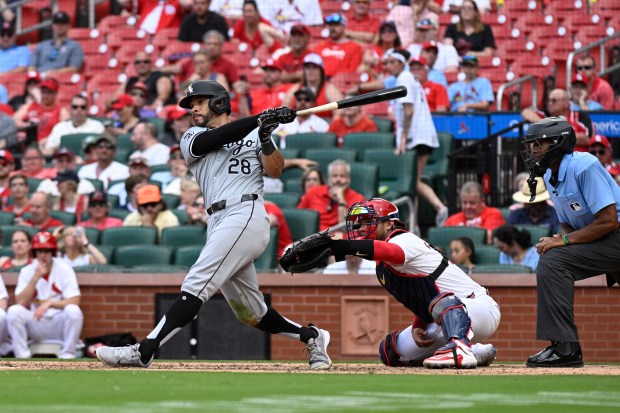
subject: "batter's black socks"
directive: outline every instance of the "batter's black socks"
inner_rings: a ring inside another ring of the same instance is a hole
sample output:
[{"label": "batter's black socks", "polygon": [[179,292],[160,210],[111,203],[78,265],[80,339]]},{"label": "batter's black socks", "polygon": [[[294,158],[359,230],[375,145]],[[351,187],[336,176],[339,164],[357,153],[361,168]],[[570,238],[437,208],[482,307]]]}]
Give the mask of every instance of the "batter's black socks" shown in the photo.
[{"label": "batter's black socks", "polygon": [[286,319],[279,313],[274,309],[269,306],[266,313],[261,320],[255,327],[263,331],[273,334],[287,333],[294,334],[300,334],[300,328]]},{"label": "batter's black socks", "polygon": [[[310,339],[319,337],[318,336],[318,332],[316,329],[308,327],[303,327],[303,325],[300,329],[300,341],[307,343]],[[313,324],[309,324],[310,327]]]}]

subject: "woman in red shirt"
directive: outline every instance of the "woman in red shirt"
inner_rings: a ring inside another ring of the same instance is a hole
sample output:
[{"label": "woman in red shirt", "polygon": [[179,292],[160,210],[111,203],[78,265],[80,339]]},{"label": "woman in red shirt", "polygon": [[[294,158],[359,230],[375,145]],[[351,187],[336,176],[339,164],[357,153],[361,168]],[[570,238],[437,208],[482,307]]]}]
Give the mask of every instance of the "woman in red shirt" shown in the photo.
[{"label": "woman in red shirt", "polygon": [[260,16],[256,2],[253,0],[245,0],[243,6],[243,18],[237,21],[234,26],[233,37],[245,42],[255,50],[264,44],[271,53],[280,48],[286,43],[286,36],[272,26],[270,22]]},{"label": "woman in red shirt", "polygon": [[7,256],[3,257],[0,257],[0,269],[19,268],[31,263],[32,262],[31,245],[31,235],[27,232],[23,230],[17,230],[12,234],[11,241],[11,249],[13,253],[13,258]]}]

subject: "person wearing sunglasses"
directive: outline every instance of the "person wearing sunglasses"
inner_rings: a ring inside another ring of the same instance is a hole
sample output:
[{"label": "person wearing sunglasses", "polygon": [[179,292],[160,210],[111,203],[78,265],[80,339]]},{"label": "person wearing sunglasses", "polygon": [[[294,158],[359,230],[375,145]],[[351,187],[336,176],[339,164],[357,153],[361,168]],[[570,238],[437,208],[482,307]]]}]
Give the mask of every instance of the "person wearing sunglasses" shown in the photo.
[{"label": "person wearing sunglasses", "polygon": [[329,15],[325,19],[325,23],[329,30],[329,35],[328,39],[320,43],[312,50],[322,58],[325,75],[330,78],[340,73],[355,73],[357,69],[362,62],[363,54],[363,48],[357,43],[346,38],[346,29],[348,22],[344,15],[337,13]]},{"label": "person wearing sunglasses", "polygon": [[133,226],[152,227],[157,229],[161,236],[161,231],[165,228],[180,226],[179,221],[176,215],[168,209],[161,196],[160,188],[157,185],[147,184],[136,190],[138,210],[130,213],[123,221],[123,226]]},{"label": "person wearing sunglasses", "polygon": [[595,134],[590,140],[589,152],[593,155],[597,157],[600,162],[611,175],[614,179],[614,180],[620,184],[620,166],[613,159],[613,150],[610,142],[608,138],[599,134]]},{"label": "person wearing sunglasses", "polygon": [[139,114],[139,110],[135,102],[133,97],[127,94],[121,94],[111,104],[110,108],[115,111],[109,116],[112,120],[108,123],[106,123],[106,132],[107,132],[115,136],[123,135],[132,133],[134,129],[141,121]]},{"label": "person wearing sunglasses", "polygon": [[84,60],[84,52],[80,43],[73,40],[68,37],[69,30],[71,26],[71,21],[69,16],[66,12],[58,11],[52,16],[52,38],[38,43],[34,51],[30,65],[29,70],[36,71],[43,74],[51,75],[55,73],[75,73],[81,70]]},{"label": "person wearing sunglasses", "polygon": [[149,94],[147,86],[142,81],[138,81],[133,84],[130,87],[127,94],[130,95],[133,99],[139,118],[144,119],[154,118],[157,117],[157,112],[153,109],[147,105]]},{"label": "person wearing sunglasses", "polygon": [[614,110],[614,101],[615,95],[612,87],[606,80],[599,77],[596,68],[596,60],[591,56],[584,55],[579,57],[575,65],[576,72],[586,76],[590,81],[590,89],[589,98],[601,104],[605,110]]},{"label": "person wearing sunglasses", "polygon": [[98,135],[104,132],[105,128],[102,122],[88,117],[89,101],[87,97],[82,95],[76,95],[71,98],[69,109],[70,119],[57,123],[52,129],[51,133],[44,139],[40,141],[40,145],[45,156],[51,156],[60,146],[61,137],[65,135],[81,133],[90,133]]},{"label": "person wearing sunglasses", "polygon": [[31,53],[28,46],[18,46],[15,41],[16,41],[15,29],[13,22],[5,21],[0,26],[0,73],[18,72],[20,73],[25,71],[29,65],[31,57]]},{"label": "person wearing sunglasses", "polygon": [[111,217],[108,215],[110,208],[107,195],[105,192],[95,191],[88,196],[88,213],[89,219],[82,222],[80,226],[87,227],[96,228],[102,231],[107,228],[118,227],[122,226],[123,224],[121,219],[115,217]]},{"label": "person wearing sunglasses", "polygon": [[[315,132],[328,132],[329,124],[322,118],[313,113],[308,115],[298,115],[293,122],[286,124],[282,124],[276,129],[274,133],[280,136],[281,140],[280,145],[284,148],[286,144],[286,135],[293,134]],[[295,101],[295,110],[298,111],[311,108],[317,105],[315,96],[311,89],[306,87],[301,87],[294,93]]]},{"label": "person wearing sunglasses", "polygon": [[591,111],[604,110],[601,104],[589,98],[589,79],[585,75],[578,73],[572,77],[570,89],[570,109],[574,111],[578,111],[582,110],[587,111]]}]

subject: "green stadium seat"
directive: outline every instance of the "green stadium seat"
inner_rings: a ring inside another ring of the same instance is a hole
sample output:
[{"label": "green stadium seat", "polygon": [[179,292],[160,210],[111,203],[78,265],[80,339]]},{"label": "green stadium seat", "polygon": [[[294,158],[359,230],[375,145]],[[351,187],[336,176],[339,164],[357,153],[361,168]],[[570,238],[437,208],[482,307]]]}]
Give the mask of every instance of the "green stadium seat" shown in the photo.
[{"label": "green stadium seat", "polygon": [[293,241],[296,241],[319,231],[319,213],[313,210],[308,209],[290,208],[282,208],[282,211],[289,226]]},{"label": "green stadium seat", "polygon": [[458,226],[452,226],[450,227],[430,227],[428,233],[428,242],[436,246],[440,246],[447,250],[449,249],[450,242],[455,238],[468,237],[476,244],[486,244],[487,236],[487,230],[483,228]]},{"label": "green stadium seat", "polygon": [[173,247],[162,245],[126,245],[115,248],[114,258],[112,264],[119,265],[130,268],[140,265],[167,265],[171,263]]},{"label": "green stadium seat", "polygon": [[296,208],[299,202],[300,198],[300,193],[281,192],[283,193],[265,193],[264,196],[265,200],[273,202],[281,208]]},{"label": "green stadium seat", "polygon": [[285,159],[292,159],[299,158],[300,156],[300,150],[296,148],[287,148],[285,149],[281,149],[279,150]]},{"label": "green stadium seat", "polygon": [[113,208],[109,210],[108,215],[108,216],[121,219],[123,221],[130,213],[131,212],[125,209],[115,208]]},{"label": "green stadium seat", "polygon": [[166,228],[162,230],[160,244],[178,247],[193,245],[198,245],[203,246],[206,241],[206,230],[203,226],[191,225],[182,225],[182,226]]},{"label": "green stadium seat", "polygon": [[99,244],[101,233],[99,229],[91,227],[84,227],[86,237],[90,243],[95,244]]},{"label": "green stadium seat", "polygon": [[319,164],[320,169],[324,176],[328,176],[328,168],[330,163],[335,160],[341,159],[350,164],[355,162],[358,155],[357,150],[353,149],[325,148],[317,148],[315,149],[309,149],[305,151],[305,158],[315,161]]},{"label": "green stadium seat", "polygon": [[14,255],[13,254],[12,248],[9,246],[5,247],[0,247],[0,257],[5,257],[7,256],[13,258]]},{"label": "green stadium seat", "polygon": [[484,264],[480,265],[476,265],[473,269],[472,273],[476,274],[487,273],[518,273],[523,274],[532,273],[532,269],[527,266],[515,264]]},{"label": "green stadium seat", "polygon": [[98,179],[90,178],[85,178],[92,183],[95,188],[96,191],[103,192],[104,190],[104,185],[102,181]]},{"label": "green stadium seat", "polygon": [[343,138],[343,149],[356,149],[361,156],[362,152],[369,148],[378,149],[382,148],[385,149],[395,149],[395,137],[393,133],[377,132],[362,132],[358,133],[353,133],[345,134]]},{"label": "green stadium seat", "polygon": [[64,225],[69,226],[73,226],[76,222],[76,218],[75,213],[71,213],[63,211],[52,210],[51,212],[50,210],[50,216],[61,221]]},{"label": "green stadium seat", "polygon": [[174,265],[178,265],[183,266],[190,268],[197,260],[204,245],[193,245],[189,246],[185,246],[177,248],[175,252]]},{"label": "green stadium seat", "polygon": [[415,151],[409,151],[400,155],[396,155],[393,149],[369,149],[364,152],[364,162],[379,165],[379,185],[382,189],[382,197],[389,199],[395,199],[401,196],[409,196],[413,198],[416,193],[417,157]]},{"label": "green stadium seat", "polygon": [[370,119],[376,124],[378,131],[378,132],[389,133],[393,133],[394,131],[394,125],[392,120],[386,118],[374,116],[370,116]]},{"label": "green stadium seat", "polygon": [[301,177],[297,177],[299,178],[286,179],[282,179],[282,180],[284,184],[284,192],[289,193],[295,193],[299,195],[301,197],[302,193],[301,182]]},{"label": "green stadium seat", "polygon": [[40,232],[36,228],[28,226],[3,225],[2,225],[1,227],[2,233],[2,242],[3,246],[10,246],[11,242],[12,234],[17,230],[22,230],[28,232],[32,236],[38,232]]},{"label": "green stadium seat", "polygon": [[180,197],[176,195],[172,194],[162,194],[162,199],[165,203],[168,208],[171,209],[176,209],[178,206],[180,202]]},{"label": "green stadium seat", "polygon": [[4,211],[0,211],[0,225],[13,225],[15,221],[15,214],[11,212]]},{"label": "green stadium seat", "polygon": [[255,267],[257,271],[269,271],[273,270],[277,267],[278,263],[278,229],[273,226],[270,230],[270,240],[265,250],[254,262]]},{"label": "green stadium seat", "polygon": [[156,165],[150,166],[151,172],[151,174],[153,174],[157,172],[169,172],[170,170],[170,166],[167,164],[158,164],[160,165]]},{"label": "green stadium seat", "polygon": [[506,222],[512,211],[509,207],[501,207],[503,208],[498,208],[502,214],[503,217]]},{"label": "green stadium seat", "polygon": [[83,156],[82,147],[82,143],[84,139],[90,136],[95,136],[98,134],[90,133],[78,133],[74,134],[69,134],[61,136],[60,143],[59,147],[63,148],[67,148],[74,152],[76,155]]},{"label": "green stadium seat", "polygon": [[535,245],[541,237],[547,237],[552,235],[550,227],[546,227],[535,225],[531,225],[519,224],[514,226],[520,230],[527,230],[530,234],[530,238],[533,246]]},{"label": "green stadium seat", "polygon": [[115,265],[103,264],[92,264],[88,265],[72,267],[76,273],[121,273],[126,271],[125,267]]},{"label": "green stadium seat", "polygon": [[108,264],[112,262],[114,252],[115,248],[111,246],[107,245],[95,244],[96,248],[105,256]]},{"label": "green stadium seat", "polygon": [[101,244],[116,247],[141,244],[152,245],[156,244],[157,238],[157,229],[150,227],[127,226],[125,227],[119,227],[107,228],[101,232]]},{"label": "green stadium seat", "polygon": [[169,265],[155,264],[150,265],[138,265],[131,268],[131,272],[136,273],[187,273],[189,268],[184,266],[168,264]]},{"label": "green stadium seat", "polygon": [[337,149],[337,135],[332,133],[326,133],[312,132],[310,133],[291,134],[286,137],[286,149],[300,149],[302,157],[305,157],[305,151],[309,149],[324,148],[328,148]]},{"label": "green stadium seat", "polygon": [[33,193],[36,192],[37,189],[40,184],[43,180],[44,179],[34,178],[28,178],[29,193]]},{"label": "green stadium seat", "polygon": [[188,218],[187,213],[185,210],[175,209],[177,208],[171,209],[169,208],[172,213],[178,218],[180,226],[181,225],[187,225],[188,223]]},{"label": "green stadium seat", "polygon": [[379,182],[379,167],[377,164],[355,163],[351,163],[351,180],[350,187],[361,194],[367,199],[374,197],[378,194]]},{"label": "green stadium seat", "polygon": [[475,247],[475,264],[478,265],[495,264],[499,264],[499,257],[500,253],[499,249],[494,246],[477,244]]},{"label": "green stadium seat", "polygon": [[[439,148],[435,148],[428,160],[422,174],[421,180],[432,188],[440,199],[444,200],[446,199],[448,167],[449,165],[448,154],[454,149],[454,139],[452,133],[442,132],[438,132]],[[418,197],[419,206],[418,211],[418,222],[420,226],[435,226],[436,211],[428,202],[424,197]]]}]

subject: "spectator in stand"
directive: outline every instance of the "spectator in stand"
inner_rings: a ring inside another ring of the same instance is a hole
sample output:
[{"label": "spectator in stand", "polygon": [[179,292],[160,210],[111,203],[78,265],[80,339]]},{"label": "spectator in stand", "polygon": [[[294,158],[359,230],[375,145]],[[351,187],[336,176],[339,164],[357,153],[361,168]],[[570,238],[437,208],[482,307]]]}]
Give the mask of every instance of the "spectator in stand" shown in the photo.
[{"label": "spectator in stand", "polygon": [[614,110],[614,92],[610,84],[605,80],[599,77],[596,68],[596,62],[592,56],[585,55],[578,58],[575,66],[578,73],[585,75],[590,81],[590,89],[589,98],[601,104],[605,110]]},{"label": "spectator in stand", "polygon": [[[282,148],[286,148],[286,136],[290,134],[306,133],[311,132],[328,132],[329,124],[322,118],[314,114],[308,115],[298,115],[293,122],[286,124],[282,124],[273,132],[280,136],[280,145]],[[315,96],[311,89],[306,87],[301,87],[294,93],[295,101],[295,110],[298,111],[311,108],[317,105]]]},{"label": "spectator in stand", "polygon": [[137,116],[142,119],[154,118],[157,117],[157,112],[153,109],[147,105],[149,97],[148,87],[142,81],[138,81],[133,83],[129,89],[127,94],[133,98],[134,104],[137,110]]},{"label": "spectator in stand", "polygon": [[163,144],[159,143],[157,126],[151,122],[145,121],[137,124],[131,136],[131,141],[136,149],[131,155],[131,157],[138,156],[143,157],[148,161],[148,165],[159,165],[168,163],[170,148]]},{"label": "spectator in stand", "polygon": [[499,264],[514,264],[528,266],[534,271],[536,270],[538,263],[540,257],[535,247],[532,246],[531,234],[525,229],[521,230],[511,225],[505,225],[498,228],[493,231],[493,240],[494,244],[500,251]]},{"label": "spectator in stand", "polygon": [[479,10],[475,1],[471,0],[464,0],[460,12],[460,18],[459,22],[448,25],[444,37],[445,44],[453,45],[461,56],[469,55],[478,56],[489,56],[495,54],[496,46],[492,28],[488,25],[482,22]]},{"label": "spectator in stand", "polygon": [[83,161],[83,165],[90,164],[96,162],[95,148],[98,137],[93,135],[85,137],[82,143],[82,151],[84,155]]},{"label": "spectator in stand", "polygon": [[378,34],[377,39],[374,44],[373,49],[378,55],[379,59],[382,59],[385,52],[392,50],[400,49],[402,47],[402,43],[397,31],[396,24],[392,21],[383,21],[380,26],[378,30]]},{"label": "spectator in stand", "polygon": [[269,0],[261,2],[260,9],[263,15],[275,28],[284,33],[289,33],[292,26],[298,24],[302,24],[310,26],[317,26],[323,24],[323,18],[320,5],[318,0]]},{"label": "spectator in stand", "polygon": [[186,89],[188,85],[197,80],[214,80],[221,84],[226,90],[230,90],[230,87],[224,75],[220,73],[215,72],[212,67],[212,59],[209,54],[205,49],[201,49],[193,54],[192,60],[194,67],[194,71],[184,83],[182,89]]},{"label": "spectator in stand", "polygon": [[[243,15],[243,6],[244,0],[211,0],[209,10],[217,12],[226,18],[230,21],[235,21],[241,19]],[[262,3],[266,0],[260,0],[259,3],[262,7]]]},{"label": "spectator in stand", "polygon": [[601,104],[589,98],[588,93],[588,89],[589,79],[585,75],[578,73],[572,77],[570,89],[570,109],[573,111],[578,111],[582,110],[587,111],[596,111],[605,109]]},{"label": "spectator in stand", "polygon": [[353,6],[348,14],[347,19],[349,23],[345,32],[346,37],[362,44],[368,44],[374,41],[381,25],[381,20],[375,17],[369,13],[372,0],[353,0]]},{"label": "spectator in stand", "polygon": [[318,167],[308,167],[303,173],[301,179],[301,185],[302,195],[307,193],[309,189],[315,186],[323,185],[325,184],[325,180],[321,171]]},{"label": "spectator in stand", "polygon": [[241,81],[237,83],[235,90],[239,97],[239,112],[241,117],[245,117],[251,114],[256,115],[267,109],[282,106],[286,93],[294,86],[291,84],[285,84],[281,83],[282,69],[274,59],[269,58],[261,64],[263,72],[263,86],[254,88],[246,81]]},{"label": "spectator in stand", "polygon": [[[461,8],[463,4],[463,0],[443,0],[443,4],[441,5],[443,13],[460,14]],[[475,0],[481,15],[491,12],[492,9],[490,0]],[[502,0],[501,4],[505,3]],[[500,4],[499,0],[497,3]]]},{"label": "spectator in stand", "polygon": [[404,48],[414,42],[414,29],[419,20],[429,19],[435,22],[439,21],[438,15],[429,8],[430,0],[401,0],[393,3],[393,6],[385,19],[387,21],[391,21],[395,22],[396,27]]},{"label": "spectator in stand", "polygon": [[74,267],[95,264],[107,264],[107,259],[96,246],[90,243],[86,235],[83,227],[68,226],[59,229],[55,235],[58,240],[59,256],[66,264],[73,268]]},{"label": "spectator in stand", "polygon": [[[131,156],[128,162],[129,172],[129,176],[142,175],[148,178],[151,174],[151,169],[148,160],[143,156],[139,154]],[[126,182],[120,181],[108,187],[107,192],[110,195],[114,195],[118,197],[118,203],[121,208],[127,207],[128,198],[128,194],[126,191]]]},{"label": "spectator in stand", "polygon": [[451,110],[455,112],[474,112],[472,111],[486,112],[494,101],[494,96],[491,82],[486,78],[478,75],[478,58],[475,56],[463,56],[461,63],[461,70],[465,77],[463,81],[458,81],[451,84],[448,88],[448,93],[451,104]]},{"label": "spectator in stand", "polygon": [[330,78],[339,73],[355,73],[362,60],[363,54],[363,48],[357,43],[347,39],[345,35],[345,31],[347,26],[347,19],[341,14],[338,13],[329,15],[325,19],[325,23],[328,27],[329,31],[329,38],[315,46],[312,50],[322,58],[325,75]]},{"label": "spectator in stand", "polygon": [[177,209],[182,210],[186,210],[193,205],[201,194],[200,188],[194,177],[186,176],[181,179],[180,186],[179,204]]},{"label": "spectator in stand", "polygon": [[71,267],[55,256],[57,252],[57,242],[51,233],[39,232],[33,236],[32,247],[36,260],[20,270],[15,291],[15,305],[9,307],[7,314],[8,331],[12,339],[13,350],[16,358],[28,358],[32,356],[28,346],[28,338],[40,340],[51,339],[64,341],[59,358],[72,359],[77,357],[77,346],[81,334],[83,322],[83,314],[79,307],[80,301],[80,292],[75,273]]},{"label": "spectator in stand", "polygon": [[63,222],[50,216],[50,212],[53,204],[53,198],[47,194],[42,192],[36,192],[31,195],[29,202],[30,206],[30,219],[23,221],[21,225],[36,227],[40,231],[45,231],[52,228],[65,226]]},{"label": "spectator in stand", "polygon": [[449,110],[450,106],[450,102],[446,88],[442,84],[434,82],[428,79],[429,73],[429,65],[424,57],[414,58],[413,56],[409,61],[410,70],[414,77],[421,85],[424,91],[429,108],[431,112],[445,112]]},{"label": "spectator in stand", "polygon": [[152,227],[157,228],[159,235],[164,228],[179,226],[179,221],[175,214],[168,210],[163,200],[158,186],[149,184],[139,188],[136,192],[137,198],[138,210],[131,213],[127,216],[123,222],[123,226],[133,226]]},{"label": "spectator in stand", "polygon": [[215,30],[219,32],[228,40],[228,25],[225,18],[216,12],[209,10],[210,0],[193,0],[193,12],[185,16],[182,20],[178,36],[178,40],[185,42],[201,42],[205,34],[210,30]]},{"label": "spectator in stand", "polygon": [[[341,100],[343,96],[342,92],[332,83],[327,80],[323,65],[323,60],[317,53],[310,53],[304,57],[303,74],[302,83],[290,88],[283,102],[285,106],[291,107],[295,105],[293,100],[295,92],[302,87],[309,88],[314,94],[316,98],[316,104],[320,105]],[[323,112],[316,115],[323,117],[332,117],[332,112]]]},{"label": "spectator in stand", "polygon": [[186,208],[188,219],[187,225],[198,225],[206,228],[207,222],[206,215],[207,217],[205,205],[204,198],[201,194],[192,205]]},{"label": "spectator in stand", "polygon": [[30,65],[31,56],[31,52],[28,46],[18,46],[15,41],[16,41],[15,29],[13,22],[4,21],[0,26],[0,73],[24,73]]},{"label": "spectator in stand", "polygon": [[291,27],[288,43],[290,51],[282,54],[276,59],[276,64],[283,69],[282,78],[282,82],[286,83],[293,82],[298,82],[302,80],[303,72],[303,61],[306,55],[310,53],[308,46],[310,42],[310,37],[311,33],[308,27],[302,24],[296,24]]},{"label": "spectator in stand", "polygon": [[376,275],[376,262],[374,261],[366,260],[354,255],[346,255],[344,260],[331,263],[326,266],[322,271],[323,274],[341,275],[350,274]]},{"label": "spectator in stand", "polygon": [[361,202],[365,200],[364,196],[355,191],[349,187],[351,179],[350,174],[350,166],[346,161],[338,159],[330,163],[328,169],[328,184],[311,187],[302,197],[297,208],[305,208],[315,210],[320,214],[319,228],[321,232],[340,222],[343,222],[349,207],[357,202]]},{"label": "spectator in stand", "polygon": [[65,135],[80,133],[85,133],[100,134],[104,132],[105,128],[103,124],[99,121],[88,117],[88,106],[89,102],[87,97],[82,95],[76,95],[71,98],[69,113],[70,113],[70,118],[64,121],[58,122],[53,128],[48,136],[40,141],[38,141],[44,155],[50,156],[60,147],[61,137]]},{"label": "spectator in stand", "polygon": [[139,19],[137,26],[141,29],[150,34],[154,34],[164,28],[179,28],[180,26],[182,17],[186,10],[191,8],[193,0],[117,0],[120,5],[131,13],[138,15]]},{"label": "spectator in stand", "polygon": [[9,205],[3,204],[3,210],[7,212],[12,212],[15,216],[15,225],[19,225],[23,222],[22,215],[27,212],[30,212],[30,206],[28,196],[29,189],[28,178],[24,175],[20,173],[16,173],[9,178],[9,187],[11,191],[11,195],[13,198],[13,202]]},{"label": "spectator in stand", "polygon": [[[594,134],[594,130],[592,122],[590,118],[586,113],[573,111],[570,108],[570,102],[567,91],[563,89],[554,89],[549,94],[547,102],[548,115],[551,116],[564,116],[576,133],[576,144],[573,151],[583,152],[587,152],[589,147],[590,139]],[[544,112],[533,108],[526,108],[521,112],[523,119],[531,123],[537,122],[548,116]]]},{"label": "spectator in stand", "polygon": [[[69,169],[74,171],[77,170],[76,156],[69,148],[60,148],[54,153],[53,160],[54,168],[58,171]],[[37,188],[37,192],[44,192],[49,194],[54,197],[60,196],[60,193],[58,189],[58,182],[56,178],[52,179],[44,179]],[[80,179],[77,189],[77,195],[87,195],[95,190],[93,183],[86,179]]]},{"label": "spectator in stand", "polygon": [[[128,195],[128,200],[124,208],[125,209],[131,212],[138,211],[139,208],[137,198],[137,190],[144,186],[149,185],[149,180],[148,176],[141,174],[137,174],[135,175],[131,175],[126,179],[125,184],[125,190]],[[180,194],[180,188],[179,190],[179,196]]]},{"label": "spectator in stand", "polygon": [[[342,109],[341,116],[336,116],[329,126],[328,132],[335,133],[338,137],[338,146],[342,148],[344,136],[349,133],[368,132],[377,132],[378,130],[374,121],[364,114],[363,115],[361,106],[354,106],[348,108]],[[353,94],[350,94],[345,97],[353,97]]]},{"label": "spectator in stand", "polygon": [[555,209],[547,203],[550,197],[543,179],[537,176],[536,197],[534,201],[530,201],[531,197],[531,192],[526,180],[524,181],[520,190],[514,193],[512,197],[514,201],[523,205],[523,207],[512,210],[507,219],[507,223],[511,225],[534,225],[549,228],[550,234],[555,234],[559,232],[560,224]]},{"label": "spectator in stand", "polygon": [[468,181],[461,188],[459,198],[460,196],[461,211],[448,217],[445,223],[445,227],[454,226],[479,227],[487,229],[488,239],[489,244],[492,239],[492,231],[498,227],[506,223],[500,210],[496,208],[487,206],[482,186],[478,182]]},{"label": "spectator in stand", "polygon": [[252,0],[245,0],[243,4],[243,17],[235,23],[234,28],[233,37],[249,45],[254,51],[263,45],[271,52],[273,52],[281,47],[286,41],[285,33],[273,27],[270,21],[264,18],[260,15],[256,1]]},{"label": "spectator in stand", "polygon": [[114,136],[124,135],[131,133],[135,127],[141,120],[139,116],[139,110],[135,103],[133,97],[127,94],[121,94],[112,102],[111,107],[115,112],[112,116],[112,120],[110,124],[106,124],[106,132],[107,132]]},{"label": "spectator in stand", "polygon": [[14,257],[6,256],[0,257],[0,270],[5,270],[11,268],[18,269],[32,263],[31,242],[32,238],[29,232],[22,229],[16,229],[11,236],[11,250]]},{"label": "spectator in stand", "polygon": [[[15,151],[21,152],[23,144],[23,140],[17,133],[17,128],[11,113],[9,114],[0,108],[0,148]],[[8,112],[12,112],[12,107],[5,105]]]},{"label": "spectator in stand", "polygon": [[40,84],[40,103],[36,101],[23,105],[17,110],[13,116],[17,128],[22,129],[36,127],[36,131],[37,141],[41,141],[47,138],[55,125],[61,121],[69,119],[70,115],[67,109],[58,105],[57,100],[59,86],[58,81],[54,78],[46,78]]},{"label": "spectator in stand", "polygon": [[69,38],[68,35],[70,27],[70,18],[66,12],[58,11],[53,15],[52,22],[52,38],[38,43],[32,56],[29,70],[47,74],[49,76],[55,73],[70,73],[79,72],[82,67],[84,59],[84,53],[81,44]]},{"label": "spectator in stand", "polygon": [[407,49],[412,53],[412,56],[421,56],[427,59],[432,70],[431,80],[442,84],[447,88],[447,84],[444,73],[456,72],[459,67],[459,56],[454,46],[442,43],[438,39],[438,30],[434,25],[427,32],[426,41],[420,45],[414,44]]},{"label": "spectator in stand", "polygon": [[[178,143],[170,147],[170,152],[168,164],[169,166],[169,171],[156,172],[151,175],[151,179],[162,183],[163,193],[167,194],[168,187],[172,182],[178,178],[178,180],[186,176],[188,170],[181,153],[180,146]],[[179,185],[178,181],[175,185]]]},{"label": "spectator in stand", "polygon": [[589,152],[598,158],[600,162],[611,175],[620,186],[620,167],[612,158],[613,154],[611,144],[607,137],[597,134],[590,139],[589,146]]},{"label": "spectator in stand", "polygon": [[114,137],[105,134],[97,139],[95,148],[97,162],[86,165],[80,168],[78,175],[82,179],[86,178],[102,180],[105,190],[108,186],[111,181],[125,179],[129,176],[128,166],[113,160],[116,152],[116,142]]},{"label": "spectator in stand", "polygon": [[9,196],[11,196],[11,191],[9,181],[10,177],[14,170],[14,160],[13,156],[9,151],[2,149],[0,152],[0,210],[5,206]]},{"label": "spectator in stand", "polygon": [[53,178],[57,175],[57,168],[45,168],[45,160],[38,146],[34,144],[26,148],[22,158],[22,169],[13,173],[19,173],[24,175],[28,178],[42,179]]},{"label": "spectator in stand", "polygon": [[24,91],[22,95],[16,95],[11,98],[8,103],[14,111],[17,111],[21,106],[35,102],[40,102],[41,98],[41,92],[40,88],[41,78],[37,72],[29,72],[24,86]]},{"label": "spectator in stand", "polygon": [[174,105],[167,113],[166,118],[166,122],[164,126],[164,132],[160,135],[159,140],[163,144],[171,147],[180,143],[181,138],[186,131],[192,126],[191,113],[187,110]]},{"label": "spectator in stand", "polygon": [[278,230],[278,249],[277,256],[280,257],[284,254],[284,249],[293,242],[289,226],[282,211],[279,206],[272,202],[265,199],[265,209],[267,213],[271,228],[276,227]]},{"label": "spectator in stand", "polygon": [[450,260],[461,267],[465,267],[469,276],[471,273],[475,267],[476,256],[475,245],[471,238],[467,237],[454,238],[450,243]]},{"label": "spectator in stand", "polygon": [[89,219],[80,223],[84,227],[89,227],[96,228],[102,231],[107,228],[118,227],[123,225],[122,221],[118,218],[108,216],[110,207],[108,202],[107,193],[96,191],[89,195],[88,202],[88,211]]},{"label": "spectator in stand", "polygon": [[56,179],[59,196],[53,200],[52,210],[57,211],[62,211],[75,214],[78,224],[81,220],[82,213],[86,211],[88,202],[88,198],[87,195],[80,195],[77,191],[80,179],[74,169],[67,169],[59,172]]}]

